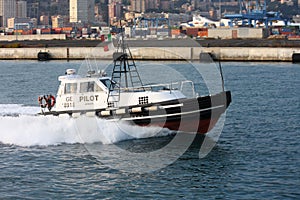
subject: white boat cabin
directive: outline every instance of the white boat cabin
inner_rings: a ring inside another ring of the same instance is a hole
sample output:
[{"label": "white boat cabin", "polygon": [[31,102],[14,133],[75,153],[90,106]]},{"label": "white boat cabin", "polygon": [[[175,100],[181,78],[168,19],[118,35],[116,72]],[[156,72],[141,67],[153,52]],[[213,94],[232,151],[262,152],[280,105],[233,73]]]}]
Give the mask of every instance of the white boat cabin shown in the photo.
[{"label": "white boat cabin", "polygon": [[[97,76],[94,74],[90,74],[86,77],[82,77],[76,74],[76,70],[72,69],[68,69],[65,75],[58,78],[60,85],[58,89],[56,100],[56,106],[54,110],[58,112],[63,111],[81,111],[94,110],[109,109],[109,107],[119,108],[123,107],[143,105],[144,104],[155,103],[178,99],[186,98],[179,90],[165,89],[154,91],[149,87],[145,90],[136,91],[128,89],[120,88],[119,90],[113,90],[109,92],[109,88],[114,89],[115,83],[108,77],[98,74]],[[117,102],[117,105],[109,106],[109,102]],[[109,84],[113,84],[111,88]]]}]

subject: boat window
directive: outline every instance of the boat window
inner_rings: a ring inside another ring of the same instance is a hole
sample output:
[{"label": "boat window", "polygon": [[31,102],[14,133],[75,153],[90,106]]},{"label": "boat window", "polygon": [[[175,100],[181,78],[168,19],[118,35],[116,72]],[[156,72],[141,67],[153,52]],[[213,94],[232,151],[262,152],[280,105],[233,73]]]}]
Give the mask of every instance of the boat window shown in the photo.
[{"label": "boat window", "polygon": [[77,89],[77,83],[67,83],[65,84],[64,93],[67,94],[76,93]]},{"label": "boat window", "polygon": [[111,82],[113,85],[112,84],[113,88],[112,86],[113,89],[115,84],[113,81],[112,83],[110,79],[101,79],[103,80],[99,80],[108,88],[110,88]]},{"label": "boat window", "polygon": [[95,84],[94,87],[95,92],[98,92],[103,91],[101,87],[99,85]]},{"label": "boat window", "polygon": [[84,82],[80,83],[80,93],[93,92],[98,92],[103,90],[93,81],[90,82]]}]

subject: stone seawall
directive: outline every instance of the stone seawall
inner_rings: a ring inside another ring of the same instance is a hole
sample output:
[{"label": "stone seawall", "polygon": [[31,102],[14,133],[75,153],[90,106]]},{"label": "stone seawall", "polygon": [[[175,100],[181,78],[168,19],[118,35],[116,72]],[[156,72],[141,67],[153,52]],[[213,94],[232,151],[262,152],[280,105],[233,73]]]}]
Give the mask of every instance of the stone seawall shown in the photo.
[{"label": "stone seawall", "polygon": [[[132,54],[135,59],[156,60],[200,60],[200,54],[204,52],[213,54],[218,59],[222,61],[292,61],[292,53],[300,53],[300,48],[280,48],[258,47],[186,47],[133,47],[131,50]],[[52,59],[71,59],[69,60],[91,58],[102,59],[112,59],[112,54],[115,48],[107,46],[109,47],[60,47],[38,48],[0,48],[0,59],[37,59],[37,54],[42,51],[46,51],[50,54]]]}]

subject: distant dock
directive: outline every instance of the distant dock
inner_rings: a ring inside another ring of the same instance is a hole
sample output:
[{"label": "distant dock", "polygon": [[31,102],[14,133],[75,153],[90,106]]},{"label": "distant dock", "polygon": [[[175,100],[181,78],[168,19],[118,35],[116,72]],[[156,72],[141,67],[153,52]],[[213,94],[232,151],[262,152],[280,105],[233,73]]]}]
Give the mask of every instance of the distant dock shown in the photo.
[{"label": "distant dock", "polygon": [[[223,61],[286,61],[291,62],[293,53],[300,53],[300,45],[299,41],[273,40],[239,40],[236,41],[232,40],[230,45],[230,40],[203,40],[197,41],[189,39],[180,39],[174,40],[168,39],[166,40],[129,40],[128,42],[134,58],[144,60],[200,60],[200,53],[210,53],[217,59]],[[51,56],[52,59],[63,60],[78,60],[87,58],[104,59],[112,59],[112,54],[114,49],[111,43],[98,41],[75,41],[56,40],[52,41],[42,41],[20,42],[18,48],[0,48],[0,59],[4,60],[11,59],[37,59],[37,54],[42,51],[48,52]],[[1,45],[6,45],[10,43],[4,43]],[[258,44],[255,47],[255,42]],[[9,44],[16,44],[16,42],[12,43]]]}]

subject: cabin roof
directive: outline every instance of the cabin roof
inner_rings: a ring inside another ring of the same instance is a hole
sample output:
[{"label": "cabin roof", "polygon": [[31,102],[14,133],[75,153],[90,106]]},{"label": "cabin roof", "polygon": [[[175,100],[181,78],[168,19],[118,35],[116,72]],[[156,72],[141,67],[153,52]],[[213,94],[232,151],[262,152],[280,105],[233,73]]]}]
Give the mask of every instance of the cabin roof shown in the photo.
[{"label": "cabin roof", "polygon": [[106,80],[111,78],[109,77],[82,77],[79,75],[65,75],[63,76],[59,76],[58,80],[62,82],[82,82],[89,81]]}]

